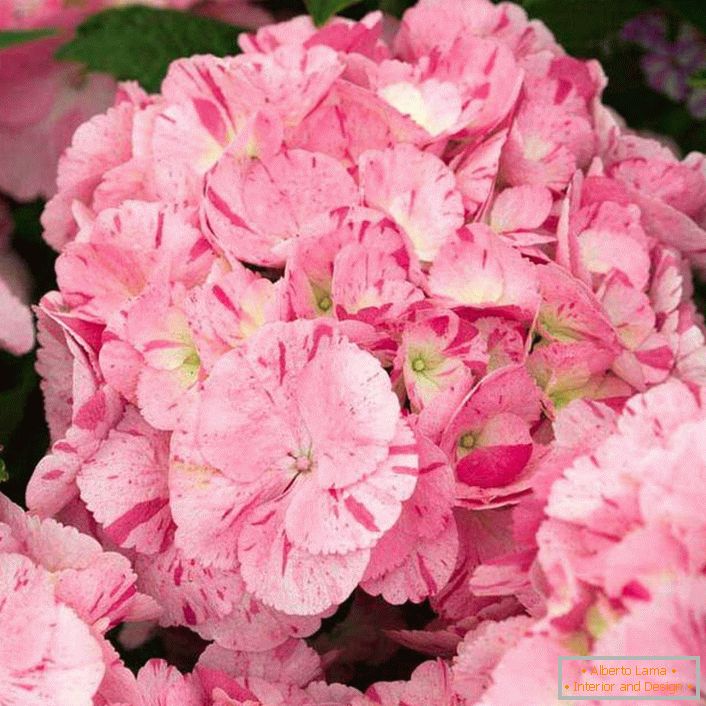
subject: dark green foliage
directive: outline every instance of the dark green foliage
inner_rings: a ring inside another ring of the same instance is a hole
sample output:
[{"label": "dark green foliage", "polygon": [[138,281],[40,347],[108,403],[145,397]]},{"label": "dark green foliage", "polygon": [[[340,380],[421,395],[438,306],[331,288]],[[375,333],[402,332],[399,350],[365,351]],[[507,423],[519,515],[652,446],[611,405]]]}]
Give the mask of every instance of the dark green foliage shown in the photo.
[{"label": "dark green foliage", "polygon": [[106,10],[91,17],[78,28],[75,38],[57,51],[57,58],[82,62],[89,70],[106,72],[121,80],[134,80],[139,82],[146,91],[153,92],[158,91],[170,63],[177,58],[198,54],[230,55],[238,53],[237,37],[241,30],[234,26],[220,21],[183,12],[137,6]]},{"label": "dark green foliage", "polygon": [[696,88],[706,88],[706,69],[701,69],[691,76],[690,81],[689,80],[690,85]]},{"label": "dark green foliage", "polygon": [[595,57],[598,47],[610,35],[616,33],[625,22],[651,5],[643,0],[523,0],[522,5],[530,17],[542,20],[553,32],[558,40],[570,53],[578,56]]}]

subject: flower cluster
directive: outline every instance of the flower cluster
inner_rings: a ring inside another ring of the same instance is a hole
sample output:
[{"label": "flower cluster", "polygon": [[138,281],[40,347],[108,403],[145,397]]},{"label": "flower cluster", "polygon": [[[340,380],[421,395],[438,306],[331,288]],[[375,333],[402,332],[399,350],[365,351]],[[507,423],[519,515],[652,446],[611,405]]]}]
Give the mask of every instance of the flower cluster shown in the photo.
[{"label": "flower cluster", "polygon": [[[599,65],[567,57],[546,29],[514,5],[478,0],[421,0],[390,37],[378,12],[358,22],[335,19],[319,30],[304,16],[241,37],[241,56],[197,56],[172,63],[158,96],[124,83],[112,108],[81,126],[59,164],[58,192],[43,214],[46,238],[58,251],[57,285],[39,304],[39,362],[53,446],[30,480],[26,499],[32,514],[69,523],[131,560],[138,590],[157,602],[161,626],[184,626],[211,643],[187,677],[159,662],[149,663],[119,701],[146,705],[156,692],[181,704],[520,705],[556,698],[555,655],[566,651],[614,654],[638,644],[640,653],[698,654],[704,643],[706,536],[699,491],[706,464],[698,429],[706,422],[704,330],[693,304],[689,266],[706,267],[706,158],[696,153],[681,161],[665,147],[625,130],[600,100],[605,81]],[[309,642],[333,647],[321,657],[304,643],[350,596],[373,595],[388,637],[429,657],[406,682],[377,682],[364,693],[321,680],[345,660],[375,661],[379,642],[369,636],[352,647],[338,634]],[[437,617],[422,629],[395,622],[384,610],[428,600]],[[634,548],[657,545],[647,556]]]},{"label": "flower cluster", "polygon": [[94,703],[118,703],[124,688],[134,680],[105,636],[107,630],[124,621],[148,620],[159,615],[159,608],[153,599],[136,591],[136,577],[127,558],[116,553],[104,551],[96,540],[51,519],[40,520],[28,515],[0,494],[0,627],[3,638],[0,647],[0,682],[3,694],[3,703],[17,705],[55,704],[59,706],[89,706]]},{"label": "flower cluster", "polygon": [[[704,541],[706,525],[700,513],[706,468],[706,456],[698,431],[706,422],[706,397],[703,391],[673,379],[629,400],[619,417],[600,404],[584,400],[572,402],[559,416],[555,425],[556,439],[537,473],[534,498],[521,499],[514,511],[514,548],[508,555],[478,568],[470,584],[483,592],[513,592],[521,581],[528,556],[536,556],[534,567],[541,570],[543,595],[547,596],[542,617],[531,625],[525,617],[511,618],[505,631],[502,623],[483,626],[466,634],[454,662],[457,691],[480,695],[483,684],[474,668],[479,655],[487,661],[487,651],[481,651],[488,631],[502,631],[504,652],[495,661],[491,684],[480,700],[483,706],[546,703],[556,694],[550,688],[556,680],[556,656],[569,653],[625,655],[700,654],[706,643],[706,586]],[[513,692],[512,673],[532,674],[521,696]]]}]

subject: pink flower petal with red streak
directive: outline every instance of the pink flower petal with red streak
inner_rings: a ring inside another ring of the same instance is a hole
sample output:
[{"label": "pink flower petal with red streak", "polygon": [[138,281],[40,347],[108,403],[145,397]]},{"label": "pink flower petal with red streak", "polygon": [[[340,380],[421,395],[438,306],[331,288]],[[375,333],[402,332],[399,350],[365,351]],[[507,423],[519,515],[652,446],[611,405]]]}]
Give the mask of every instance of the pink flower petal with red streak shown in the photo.
[{"label": "pink flower petal with red streak", "polygon": [[281,266],[286,262],[293,240],[313,236],[331,228],[335,222],[335,210],[356,204],[357,197],[355,184],[344,168],[336,161],[326,155],[298,150],[289,150],[281,153],[263,162],[256,160],[240,161],[227,154],[209,176],[203,208],[203,217],[214,245],[231,258],[268,266]]},{"label": "pink flower petal with red streak", "polygon": [[78,479],[81,496],[106,533],[116,544],[148,553],[158,552],[163,548],[172,525],[168,502],[167,473],[168,436],[149,427],[133,409],[129,409],[120,424],[110,432],[95,454],[81,468]]},{"label": "pink flower petal with red streak", "polygon": [[453,175],[441,160],[410,145],[400,145],[384,152],[367,152],[362,155],[359,162],[360,183],[366,203],[387,213],[404,231],[411,240],[417,257],[422,261],[432,262],[443,243],[452,236],[463,223],[463,208]]}]

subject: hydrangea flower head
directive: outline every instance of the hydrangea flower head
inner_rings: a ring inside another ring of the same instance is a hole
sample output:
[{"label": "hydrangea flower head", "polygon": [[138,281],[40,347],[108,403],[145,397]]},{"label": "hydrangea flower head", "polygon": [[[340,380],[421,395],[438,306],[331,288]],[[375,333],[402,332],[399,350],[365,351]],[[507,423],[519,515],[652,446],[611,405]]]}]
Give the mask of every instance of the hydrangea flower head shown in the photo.
[{"label": "hydrangea flower head", "polygon": [[[515,5],[484,0],[422,0],[393,28],[376,12],[357,22],[336,17],[320,29],[303,16],[240,37],[241,54],[229,57],[197,56],[174,62],[156,96],[122,84],[115,106],[81,126],[59,165],[59,189],[43,215],[47,239],[57,250],[58,291],[45,296],[39,306],[39,360],[53,445],[28,486],[28,507],[40,516],[60,515],[130,557],[141,588],[161,605],[160,625],[186,627],[211,643],[190,676],[150,662],[133,688],[175,694],[186,704],[478,704],[544,703],[555,697],[554,655],[636,640],[639,616],[684,615],[684,598],[700,591],[704,545],[697,493],[686,493],[686,457],[698,460],[706,366],[703,325],[692,300],[691,267],[706,264],[705,159],[697,154],[682,160],[660,144],[628,132],[600,102],[605,79],[598,63],[568,57],[546,28]],[[353,655],[374,664],[365,647],[315,656],[301,641],[321,628],[337,632],[328,646],[345,640],[347,621],[326,622],[350,597],[359,606],[362,593],[399,619],[401,604],[427,601],[435,616],[425,624],[390,631],[365,645],[399,642],[428,656],[407,681],[377,682],[364,692],[321,682],[321,669],[346,673]],[[525,664],[536,665],[526,694],[509,695]],[[645,559],[634,550],[650,542],[660,550]],[[681,587],[668,601],[664,584]]]}]

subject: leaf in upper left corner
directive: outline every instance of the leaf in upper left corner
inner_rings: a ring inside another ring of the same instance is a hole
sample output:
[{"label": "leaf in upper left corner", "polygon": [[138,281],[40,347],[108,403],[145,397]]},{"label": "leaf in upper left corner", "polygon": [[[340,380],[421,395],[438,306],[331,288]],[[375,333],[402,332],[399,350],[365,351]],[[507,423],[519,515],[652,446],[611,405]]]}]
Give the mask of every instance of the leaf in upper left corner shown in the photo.
[{"label": "leaf in upper left corner", "polygon": [[21,30],[4,30],[0,31],[0,50],[22,44],[45,38],[56,34],[56,30],[52,28],[41,28],[43,29]]},{"label": "leaf in upper left corner", "polygon": [[119,80],[136,80],[149,92],[159,91],[161,83],[171,62],[177,59],[198,54],[212,54],[218,56],[234,55],[238,53],[237,37],[242,30],[236,26],[214,19],[175,10],[134,5],[125,7],[107,9],[90,17],[78,27],[75,37],[57,51],[56,58],[81,62],[90,70],[107,73]]}]

